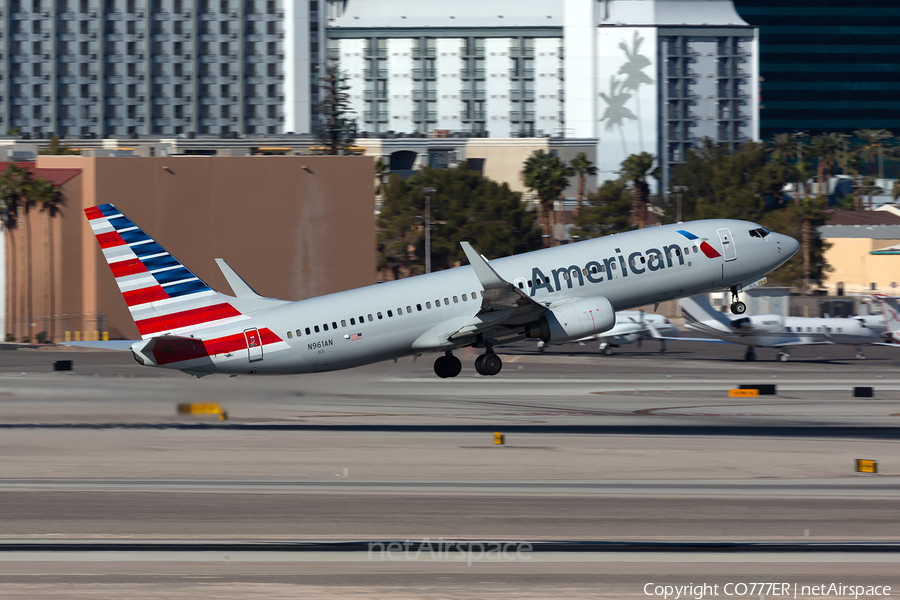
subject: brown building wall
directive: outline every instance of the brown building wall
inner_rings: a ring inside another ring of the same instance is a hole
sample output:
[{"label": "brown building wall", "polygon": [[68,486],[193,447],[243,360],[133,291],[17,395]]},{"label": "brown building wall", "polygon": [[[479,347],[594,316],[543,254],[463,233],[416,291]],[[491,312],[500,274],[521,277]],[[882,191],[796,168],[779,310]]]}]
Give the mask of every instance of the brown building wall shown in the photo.
[{"label": "brown building wall", "polygon": [[[48,156],[38,159],[39,168],[80,168],[83,173],[65,186],[66,201],[58,224],[57,315],[85,315],[76,329],[74,316],[60,330],[87,332],[92,339],[94,329],[102,329],[90,315],[105,313],[111,338],[137,339],[138,333],[83,214],[84,207],[111,202],[215,290],[232,293],[213,260],[222,257],[261,295],[297,300],[374,283],[375,259],[374,191],[372,186],[373,158],[367,157],[219,157],[103,158]],[[43,286],[42,272],[34,270],[35,288]],[[55,331],[55,339],[63,339],[64,331]],[[47,314],[42,303],[41,310],[37,315]]]}]

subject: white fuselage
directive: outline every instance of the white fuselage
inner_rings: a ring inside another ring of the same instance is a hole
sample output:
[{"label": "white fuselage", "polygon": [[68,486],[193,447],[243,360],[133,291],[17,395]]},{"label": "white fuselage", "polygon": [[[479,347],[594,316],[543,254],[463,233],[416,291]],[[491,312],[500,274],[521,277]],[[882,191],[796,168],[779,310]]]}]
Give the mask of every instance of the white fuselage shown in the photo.
[{"label": "white fuselage", "polygon": [[[254,327],[270,329],[281,341],[247,350],[163,365],[193,373],[251,373],[258,374],[299,373],[334,370],[428,352],[437,352],[467,346],[507,342],[525,338],[523,323],[501,327],[476,340],[449,341],[447,337],[480,311],[483,288],[470,265],[457,268],[248,312]],[[733,220],[708,220],[634,231],[490,261],[497,274],[549,309],[571,300],[595,296],[607,298],[617,311],[755,281],[787,261],[798,250],[794,239],[774,233],[762,239],[748,234],[759,226],[753,223]],[[249,326],[245,320],[238,332]]]}]

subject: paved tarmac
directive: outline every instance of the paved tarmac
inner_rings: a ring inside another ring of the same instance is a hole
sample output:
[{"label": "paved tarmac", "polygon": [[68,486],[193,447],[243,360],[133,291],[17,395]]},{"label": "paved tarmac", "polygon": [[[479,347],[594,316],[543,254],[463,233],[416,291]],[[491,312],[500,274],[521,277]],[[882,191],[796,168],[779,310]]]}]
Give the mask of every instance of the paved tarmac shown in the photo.
[{"label": "paved tarmac", "polygon": [[[466,368],[457,380],[437,380],[426,357],[335,373],[277,378],[194,377],[138,366],[127,353],[48,349],[0,352],[0,597],[21,598],[475,598],[644,598],[643,585],[710,584],[745,582],[900,586],[900,553],[889,549],[900,540],[900,370],[900,352],[892,348],[867,348],[868,361],[854,361],[852,348],[816,347],[795,350],[793,362],[743,362],[741,347],[679,343],[663,356],[649,343],[606,358],[587,346],[570,345],[539,355],[532,345],[517,345],[497,378],[478,377],[470,367],[475,353],[460,353]],[[351,551],[243,551],[240,544],[424,539],[663,544],[655,551],[534,551],[525,560],[388,559]],[[102,542],[235,543],[218,549],[95,551]],[[220,402],[230,417],[176,415],[178,402]],[[777,396],[727,398],[729,387],[776,383]],[[852,470],[857,457],[878,460],[879,476],[856,475]],[[732,550],[691,551],[683,543],[739,543]],[[791,543],[793,551],[753,550],[745,544]],[[54,360],[74,360],[73,373],[52,373]],[[852,398],[853,386],[874,386],[875,398]],[[493,445],[493,431],[506,431],[506,446]],[[870,544],[871,551],[846,552],[845,544]],[[59,543],[84,544],[74,549],[47,546]]]}]

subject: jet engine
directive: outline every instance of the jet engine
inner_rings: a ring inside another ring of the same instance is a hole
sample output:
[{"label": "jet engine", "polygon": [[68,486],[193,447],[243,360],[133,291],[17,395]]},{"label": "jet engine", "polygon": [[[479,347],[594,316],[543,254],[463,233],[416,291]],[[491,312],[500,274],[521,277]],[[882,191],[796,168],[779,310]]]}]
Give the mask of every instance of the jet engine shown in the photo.
[{"label": "jet engine", "polygon": [[732,325],[741,332],[752,332],[756,333],[767,332],[775,332],[782,331],[784,327],[784,322],[782,317],[778,315],[754,315],[754,316],[738,318],[732,321]]},{"label": "jet engine", "polygon": [[603,297],[583,299],[552,308],[538,320],[527,325],[525,331],[527,338],[539,338],[545,343],[560,343],[574,340],[610,330],[614,327],[616,322],[615,311],[607,298]]}]

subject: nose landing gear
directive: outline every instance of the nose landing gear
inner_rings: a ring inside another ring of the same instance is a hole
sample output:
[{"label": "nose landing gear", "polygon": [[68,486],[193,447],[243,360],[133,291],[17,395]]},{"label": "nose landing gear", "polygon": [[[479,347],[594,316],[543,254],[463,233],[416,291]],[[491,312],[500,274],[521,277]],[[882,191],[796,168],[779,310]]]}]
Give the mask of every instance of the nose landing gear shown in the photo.
[{"label": "nose landing gear", "polygon": [[460,374],[462,367],[461,361],[457,357],[453,356],[451,351],[447,351],[444,356],[441,356],[437,358],[434,364],[434,370],[436,375],[441,378],[450,378],[458,376]]},{"label": "nose landing gear", "polygon": [[730,307],[732,313],[734,314],[741,315],[745,313],[747,309],[746,304],[738,300],[738,291],[737,286],[732,286],[730,289],[732,296],[732,303]]}]

